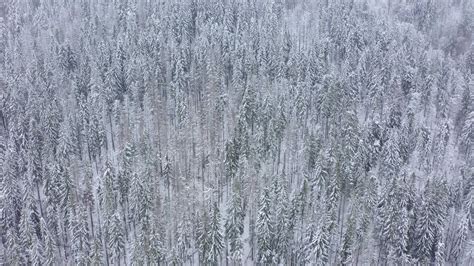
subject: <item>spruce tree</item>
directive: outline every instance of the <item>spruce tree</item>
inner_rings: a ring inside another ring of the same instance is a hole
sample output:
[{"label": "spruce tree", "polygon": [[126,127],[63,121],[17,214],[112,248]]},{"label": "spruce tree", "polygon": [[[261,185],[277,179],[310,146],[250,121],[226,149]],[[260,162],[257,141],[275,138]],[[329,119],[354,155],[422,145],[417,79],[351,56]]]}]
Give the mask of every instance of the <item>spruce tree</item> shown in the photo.
[{"label": "spruce tree", "polygon": [[258,261],[261,263],[274,263],[276,255],[274,249],[274,227],[273,222],[271,219],[272,216],[271,211],[271,205],[270,190],[267,188],[265,188],[262,193],[260,200],[260,205],[256,223],[257,223],[257,234],[258,256]]},{"label": "spruce tree", "polygon": [[228,239],[230,243],[230,255],[231,259],[237,263],[240,263],[242,259],[243,245],[241,238],[244,231],[244,224],[243,224],[245,215],[243,207],[243,203],[241,187],[238,181],[234,181],[230,202],[228,204],[227,214],[227,218],[225,224],[225,233],[226,239]]},{"label": "spruce tree", "polygon": [[122,260],[122,257],[125,256],[125,238],[123,230],[123,226],[122,224],[120,215],[118,211],[116,211],[111,218],[111,221],[109,222],[108,233],[109,237],[108,238],[108,245],[112,253],[112,263],[120,265]]},{"label": "spruce tree", "polygon": [[206,260],[207,264],[212,265],[218,265],[220,262],[221,253],[223,248],[223,237],[221,231],[221,219],[217,203],[214,203],[214,205],[211,216],[209,225],[208,240],[209,249]]},{"label": "spruce tree", "polygon": [[48,266],[53,265],[55,265],[57,261],[56,256],[57,256],[56,247],[57,249],[56,244],[46,222],[43,218],[41,218],[40,223],[43,240],[43,249],[44,247],[43,253],[44,259],[43,264]]}]

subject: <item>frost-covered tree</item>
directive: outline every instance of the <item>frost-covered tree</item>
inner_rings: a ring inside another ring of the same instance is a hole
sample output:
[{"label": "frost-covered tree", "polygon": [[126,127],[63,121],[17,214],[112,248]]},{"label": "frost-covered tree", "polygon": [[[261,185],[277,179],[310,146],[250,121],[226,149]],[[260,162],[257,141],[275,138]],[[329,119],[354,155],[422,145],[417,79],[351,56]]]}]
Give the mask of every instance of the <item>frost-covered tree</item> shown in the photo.
[{"label": "frost-covered tree", "polygon": [[473,123],[472,84],[473,49],[471,44],[474,6],[469,0],[372,1],[282,0],[240,1],[195,0],[181,1],[29,1],[7,0],[0,3],[0,233],[0,258],[8,265],[38,264],[47,265],[173,264],[246,264],[329,264],[474,264],[472,222],[474,186],[472,178]]},{"label": "frost-covered tree", "polygon": [[273,216],[271,212],[271,199],[270,190],[267,188],[265,188],[262,193],[260,200],[260,206],[256,223],[257,223],[257,234],[258,252],[259,262],[264,263],[275,263],[277,254],[274,249],[275,241],[274,221],[272,219]]},{"label": "frost-covered tree", "polygon": [[112,263],[120,265],[122,260],[122,258],[126,258],[125,243],[125,238],[122,224],[120,215],[118,211],[111,217],[111,221],[108,222],[108,245],[112,253],[111,260]]},{"label": "frost-covered tree", "polygon": [[239,263],[242,261],[243,251],[243,245],[241,237],[244,232],[244,220],[245,214],[244,203],[242,197],[243,192],[241,186],[238,181],[234,181],[230,202],[228,204],[227,214],[227,218],[225,224],[225,236],[229,243],[229,256],[234,262]]}]

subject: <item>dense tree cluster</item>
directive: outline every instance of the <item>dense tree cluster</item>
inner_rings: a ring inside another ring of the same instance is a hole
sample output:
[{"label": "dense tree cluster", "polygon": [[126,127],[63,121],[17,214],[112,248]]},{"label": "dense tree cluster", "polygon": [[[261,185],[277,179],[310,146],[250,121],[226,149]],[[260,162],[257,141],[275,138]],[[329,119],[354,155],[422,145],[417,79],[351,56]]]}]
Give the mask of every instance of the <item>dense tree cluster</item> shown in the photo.
[{"label": "dense tree cluster", "polygon": [[128,0],[5,0],[0,11],[0,262],[10,265],[177,265],[188,264],[215,265],[330,265],[474,264],[474,115],[473,94],[474,48],[472,41],[474,21],[474,2],[469,0],[418,0],[381,1],[359,0],[195,0],[173,1]]}]

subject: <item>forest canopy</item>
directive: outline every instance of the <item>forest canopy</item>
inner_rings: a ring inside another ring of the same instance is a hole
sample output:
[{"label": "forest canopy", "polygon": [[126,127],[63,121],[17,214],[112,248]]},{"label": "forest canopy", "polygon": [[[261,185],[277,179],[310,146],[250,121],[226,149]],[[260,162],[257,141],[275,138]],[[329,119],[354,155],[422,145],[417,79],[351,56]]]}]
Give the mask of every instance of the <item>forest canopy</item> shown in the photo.
[{"label": "forest canopy", "polygon": [[473,95],[474,47],[472,43],[474,20],[474,1],[470,0],[157,0],[5,0],[0,2],[0,265],[458,265],[474,265],[474,114]]}]

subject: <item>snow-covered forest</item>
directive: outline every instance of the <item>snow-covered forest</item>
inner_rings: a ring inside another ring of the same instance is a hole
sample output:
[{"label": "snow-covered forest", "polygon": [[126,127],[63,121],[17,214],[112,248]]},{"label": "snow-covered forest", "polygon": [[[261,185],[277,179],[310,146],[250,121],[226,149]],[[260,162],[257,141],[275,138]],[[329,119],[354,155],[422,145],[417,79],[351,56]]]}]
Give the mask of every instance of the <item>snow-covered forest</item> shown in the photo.
[{"label": "snow-covered forest", "polygon": [[0,10],[0,265],[439,265],[474,265],[474,114],[473,95],[474,47],[473,43],[474,0],[67,0],[2,0]]}]

